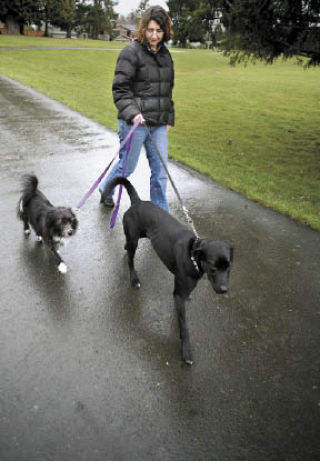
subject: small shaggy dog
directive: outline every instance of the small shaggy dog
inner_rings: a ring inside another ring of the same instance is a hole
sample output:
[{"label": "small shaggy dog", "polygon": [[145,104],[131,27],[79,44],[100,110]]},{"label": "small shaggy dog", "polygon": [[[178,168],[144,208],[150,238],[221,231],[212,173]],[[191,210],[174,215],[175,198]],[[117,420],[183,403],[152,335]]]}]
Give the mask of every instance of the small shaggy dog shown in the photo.
[{"label": "small shaggy dog", "polygon": [[24,232],[26,236],[30,236],[30,224],[35,232],[39,242],[43,241],[51,251],[53,255],[59,271],[62,273],[67,273],[67,267],[58,253],[59,246],[63,244],[63,240],[70,237],[75,234],[78,226],[78,221],[75,214],[70,208],[53,206],[43,193],[38,190],[38,180],[36,176],[32,175],[24,175],[23,180],[22,195],[19,201],[17,211],[18,218],[21,219],[24,225]]}]

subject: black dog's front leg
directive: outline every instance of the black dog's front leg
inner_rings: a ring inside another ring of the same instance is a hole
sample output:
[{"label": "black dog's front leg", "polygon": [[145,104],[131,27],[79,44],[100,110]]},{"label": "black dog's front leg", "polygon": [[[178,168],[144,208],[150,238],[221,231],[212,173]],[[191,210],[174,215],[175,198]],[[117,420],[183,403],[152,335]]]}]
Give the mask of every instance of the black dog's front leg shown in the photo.
[{"label": "black dog's front leg", "polygon": [[186,323],[185,300],[181,296],[174,294],[175,305],[176,311],[178,315],[179,326],[180,330],[180,334],[182,354],[182,360],[188,364],[192,365],[191,347],[190,345],[189,334],[188,329]]},{"label": "black dog's front leg", "polygon": [[192,365],[191,345],[190,344],[189,333],[186,321],[186,315],[185,302],[187,298],[188,298],[196,283],[192,281],[190,284],[190,280],[185,280],[185,283],[181,284],[176,277],[175,282],[174,299],[175,303],[175,307],[178,317],[180,332],[181,345],[182,353],[182,358],[188,365]]}]

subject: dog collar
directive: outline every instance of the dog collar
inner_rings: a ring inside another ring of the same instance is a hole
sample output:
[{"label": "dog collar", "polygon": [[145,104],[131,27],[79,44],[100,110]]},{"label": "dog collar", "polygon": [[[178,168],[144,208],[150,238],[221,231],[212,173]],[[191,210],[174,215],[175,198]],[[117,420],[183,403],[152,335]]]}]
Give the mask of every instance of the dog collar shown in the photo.
[{"label": "dog collar", "polygon": [[196,257],[194,255],[194,251],[193,249],[196,244],[196,243],[198,240],[198,238],[195,239],[190,242],[190,249],[189,253],[190,259],[200,279],[201,278],[203,274],[203,270],[200,261],[197,261]]},{"label": "dog collar", "polygon": [[200,270],[200,269],[196,260],[194,256],[192,254],[190,257],[192,262],[194,266],[194,267],[199,274],[201,273]]}]

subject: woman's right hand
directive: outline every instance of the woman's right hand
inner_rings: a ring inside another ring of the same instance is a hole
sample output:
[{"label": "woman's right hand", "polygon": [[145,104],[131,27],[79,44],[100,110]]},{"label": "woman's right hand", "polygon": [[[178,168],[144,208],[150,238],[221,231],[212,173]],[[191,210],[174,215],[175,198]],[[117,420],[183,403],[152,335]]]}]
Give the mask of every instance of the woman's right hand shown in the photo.
[{"label": "woman's right hand", "polygon": [[143,124],[141,125],[145,124],[145,121],[141,113],[137,114],[132,120],[133,125],[139,118],[140,120],[140,124]]}]

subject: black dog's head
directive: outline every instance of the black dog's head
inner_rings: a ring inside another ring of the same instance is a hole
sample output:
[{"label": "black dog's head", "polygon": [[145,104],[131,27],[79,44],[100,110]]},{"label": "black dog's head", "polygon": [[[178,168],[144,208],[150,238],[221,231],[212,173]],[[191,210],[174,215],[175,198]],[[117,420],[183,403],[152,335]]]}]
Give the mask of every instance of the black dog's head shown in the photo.
[{"label": "black dog's head", "polygon": [[51,239],[58,242],[63,238],[68,238],[75,234],[78,226],[78,221],[74,212],[70,208],[60,207],[51,207],[46,216],[46,229],[49,234]]},{"label": "black dog's head", "polygon": [[206,273],[211,284],[214,290],[217,294],[223,294],[228,291],[229,283],[229,278],[233,260],[233,247],[231,243],[224,241],[213,241],[205,239],[202,239],[196,242],[192,252],[202,269],[204,273]]}]

